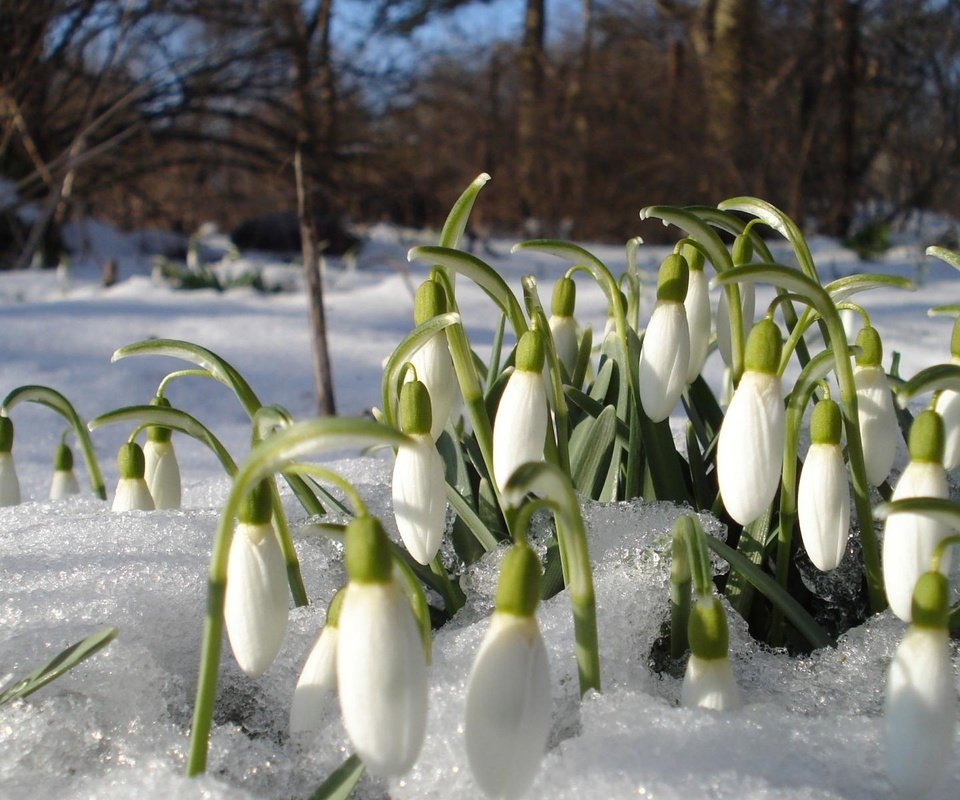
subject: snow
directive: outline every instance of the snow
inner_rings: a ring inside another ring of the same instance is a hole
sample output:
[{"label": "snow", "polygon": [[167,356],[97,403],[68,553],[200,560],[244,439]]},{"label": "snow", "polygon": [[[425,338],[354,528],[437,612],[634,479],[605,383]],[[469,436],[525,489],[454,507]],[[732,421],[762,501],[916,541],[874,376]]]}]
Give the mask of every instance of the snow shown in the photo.
[{"label": "snow", "polygon": [[[0,709],[0,796],[7,798],[306,798],[349,753],[349,743],[335,714],[316,738],[288,737],[287,717],[295,679],[323,622],[325,605],[344,579],[340,544],[313,530],[289,492],[284,495],[311,605],[293,610],[279,658],[261,679],[246,678],[224,648],[207,775],[183,778],[195,686],[210,545],[228,483],[215,458],[198,443],[174,436],[184,478],[184,511],[114,513],[90,495],[53,503],[45,500],[63,422],[46,409],[24,403],[11,412],[18,429],[14,451],[26,503],[0,510],[0,686],[106,624],[119,627],[119,637],[93,658],[28,698]],[[603,691],[579,702],[571,614],[565,593],[542,604],[538,616],[550,659],[555,713],[547,753],[530,798],[755,798],[759,800],[893,797],[884,775],[880,713],[886,668],[905,627],[888,612],[848,632],[836,648],[797,658],[759,647],[731,614],[731,658],[747,703],[742,711],[722,715],[679,708],[680,676],[652,669],[650,653],[667,616],[670,529],[680,510],[666,504],[587,504],[585,511],[596,585]],[[315,406],[306,305],[296,268],[247,254],[215,268],[267,270],[292,290],[264,295],[249,289],[177,291],[154,282],[142,239],[88,223],[89,248],[73,259],[68,284],[52,270],[0,274],[0,393],[25,384],[45,384],[66,393],[86,420],[115,407],[147,402],[164,374],[185,364],[155,357],[109,362],[115,348],[152,336],[192,340],[220,354],[244,375],[264,402],[282,403],[297,419],[311,416]],[[436,241],[435,235],[376,226],[354,262],[330,262],[326,275],[326,305],[338,411],[357,416],[379,402],[380,365],[412,323],[412,291],[427,273],[404,259],[409,246]],[[478,798],[467,764],[462,732],[466,676],[485,630],[502,550],[487,555],[462,578],[468,605],[435,635],[427,741],[412,773],[389,783],[363,777],[358,795],[365,798]],[[884,290],[860,297],[886,341],[885,364],[894,349],[901,351],[903,376],[949,358],[950,318],[927,318],[926,308],[954,299],[959,285],[953,269],[928,261],[916,293]],[[224,386],[186,377],[168,388],[170,401],[207,423],[239,461],[250,444],[246,414]],[[387,456],[352,456],[332,464],[357,486],[393,536]],[[566,264],[547,255],[508,256],[511,242],[494,240],[489,260],[520,296],[520,276],[536,274],[544,304]],[[461,278],[457,294],[474,347],[484,356],[491,346],[495,316],[485,295]],[[814,237],[810,245],[825,277],[847,274],[865,267],[832,241]],[[110,491],[117,479],[114,455],[129,431],[115,425],[96,430],[93,438]],[[868,270],[915,277],[923,248],[906,241]],[[577,318],[602,332],[606,312],[602,293],[578,276]],[[960,749],[953,757],[931,797],[948,800],[960,780]],[[109,254],[119,259],[121,282],[110,288],[99,287],[99,265]],[[625,261],[623,247],[587,245],[618,274]],[[648,289],[666,247],[640,249]],[[718,387],[723,365],[712,353],[705,375]],[[758,314],[773,295],[765,288],[758,291]],[[646,320],[653,305],[649,290],[641,314]]]}]

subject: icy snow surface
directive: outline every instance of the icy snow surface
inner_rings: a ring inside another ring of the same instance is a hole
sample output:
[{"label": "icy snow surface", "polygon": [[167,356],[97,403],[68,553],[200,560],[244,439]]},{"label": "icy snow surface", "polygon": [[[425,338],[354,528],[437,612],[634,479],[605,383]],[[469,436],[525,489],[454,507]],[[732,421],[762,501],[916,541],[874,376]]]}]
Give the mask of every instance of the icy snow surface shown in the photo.
[{"label": "icy snow surface", "polygon": [[[340,545],[311,529],[291,495],[284,496],[312,605],[293,611],[279,659],[259,680],[244,677],[224,647],[207,775],[194,780],[183,777],[197,671],[209,549],[228,484],[215,459],[198,444],[175,435],[184,478],[184,511],[114,513],[89,495],[55,503],[46,501],[52,455],[64,425],[45,408],[15,407],[16,457],[26,503],[0,510],[0,685],[47,660],[67,645],[108,624],[119,627],[119,637],[92,659],[27,699],[0,709],[0,798],[306,798],[347,755],[349,746],[334,707],[324,733],[306,740],[287,736],[287,714],[296,676],[323,621],[325,605],[343,579]],[[836,648],[798,659],[759,648],[731,617],[732,664],[749,703],[741,711],[724,715],[678,708],[679,679],[651,669],[651,649],[667,616],[668,532],[680,511],[672,506],[635,504],[585,507],[596,586],[604,692],[579,702],[570,608],[564,593],[543,604],[538,615],[550,656],[555,711],[549,749],[529,797],[565,800],[588,798],[720,798],[863,799],[893,797],[883,771],[880,711],[886,666],[905,627],[887,612],[848,633]],[[109,365],[113,349],[149,336],[190,339],[221,354],[243,373],[264,402],[280,402],[300,419],[314,412],[309,343],[303,294],[258,295],[248,290],[176,292],[151,282],[149,266],[127,246],[121,284],[101,290],[95,260],[76,261],[67,284],[52,271],[0,275],[0,394],[27,383],[50,385],[68,395],[84,418],[149,399],[163,374],[184,365],[168,359],[136,358]],[[379,365],[412,322],[412,289],[426,273],[405,263],[405,249],[432,238],[379,227],[356,265],[331,264],[327,277],[327,310],[339,411],[352,416],[379,402]],[[470,798],[479,796],[466,763],[462,727],[466,675],[485,629],[502,550],[488,555],[462,578],[468,606],[435,636],[427,741],[411,774],[390,784],[364,776],[358,794],[365,798]],[[920,292],[883,291],[862,296],[890,351],[901,349],[904,376],[948,358],[950,319],[925,317],[926,308],[960,296],[955,272],[930,262]],[[223,386],[193,378],[174,382],[167,396],[211,427],[239,460],[248,446],[247,417]],[[389,512],[389,459],[353,456],[333,464],[352,480],[395,536]],[[486,255],[518,292],[521,274],[537,274],[545,303],[564,263],[546,256],[507,257],[510,242],[493,242],[500,258]],[[461,279],[457,291],[473,343],[482,354],[491,344],[494,316],[483,294]],[[861,268],[852,255],[825,240],[812,241],[813,252],[827,278]],[[130,431],[114,425],[93,434],[109,489],[116,485],[115,451]],[[599,291],[578,280],[577,317],[602,331],[605,304]],[[869,269],[913,276],[922,251],[903,247]],[[945,776],[931,797],[953,800],[960,781],[960,753],[956,746]],[[641,250],[649,286],[664,248]],[[596,253],[619,272],[623,249],[597,246]],[[711,354],[706,375],[717,386],[722,367]],[[771,295],[759,292],[758,312]]]}]

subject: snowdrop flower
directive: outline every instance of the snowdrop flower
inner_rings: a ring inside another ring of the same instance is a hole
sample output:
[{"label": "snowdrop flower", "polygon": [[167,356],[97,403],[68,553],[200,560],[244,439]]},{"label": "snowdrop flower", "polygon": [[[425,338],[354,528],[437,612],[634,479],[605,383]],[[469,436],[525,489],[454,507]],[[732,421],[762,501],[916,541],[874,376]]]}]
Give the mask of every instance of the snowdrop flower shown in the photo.
[{"label": "snowdrop flower", "polygon": [[54,469],[49,496],[49,500],[57,500],[79,493],[79,485],[73,469],[74,461],[72,452],[65,442],[61,442],[55,454],[54,463]]},{"label": "snowdrop flower", "polygon": [[21,501],[21,496],[19,483],[12,454],[12,449],[14,434],[13,422],[7,416],[0,416],[0,507],[18,505]]},{"label": "snowdrop flower", "polygon": [[418,627],[409,603],[394,577],[389,541],[379,521],[368,515],[350,521],[345,536],[345,564],[349,580],[340,611],[337,650],[337,680],[341,711],[345,727],[355,750],[368,769],[379,777],[398,777],[408,772],[418,757],[424,740],[427,711],[427,674],[426,659]]},{"label": "snowdrop flower", "polygon": [[[432,420],[430,434],[434,441],[440,436],[451,414],[457,387],[456,378],[445,332],[441,331],[430,338],[412,355],[410,362],[415,368],[417,380],[421,381],[427,388],[432,403]],[[446,296],[441,285],[434,280],[426,280],[418,289],[415,296],[414,309],[415,324],[420,325],[432,318],[448,311]]]},{"label": "snowdrop flower", "polygon": [[[945,431],[944,450],[944,467],[948,472],[960,465],[960,392],[953,390],[945,390],[940,392],[937,398],[935,409],[942,417]],[[960,317],[954,324],[951,340],[951,362],[955,365],[960,365]]]},{"label": "snowdrop flower", "polygon": [[224,611],[224,619],[230,645],[239,666],[248,676],[257,677],[267,670],[279,651],[286,628],[288,611],[286,567],[280,546],[271,521],[272,513],[270,485],[265,480],[250,491],[241,508],[229,550]]},{"label": "snowdrop flower", "polygon": [[[911,601],[917,579],[929,569],[936,547],[950,532],[939,520],[927,515],[902,513],[889,516],[885,525],[882,552],[882,563],[885,589],[891,609],[899,618],[907,622],[911,622]],[[948,498],[948,488],[945,471],[942,463],[943,443],[943,423],[937,412],[927,409],[916,416],[910,429],[909,440],[910,461],[900,477],[892,495],[893,501],[915,497]],[[944,575],[949,574],[950,552],[941,557],[940,568]]]},{"label": "snowdrop flower", "polygon": [[903,797],[919,798],[930,791],[940,779],[953,751],[958,705],[950,652],[948,626],[948,581],[940,572],[927,572],[918,580],[913,599],[912,622],[898,648],[888,671],[884,711],[887,770],[890,781]]},{"label": "snowdrop flower", "polygon": [[644,412],[654,422],[660,422],[669,416],[687,383],[690,349],[690,338],[684,302],[688,283],[688,265],[682,255],[672,254],[663,261],[658,274],[657,301],[644,335],[639,364],[639,395]]},{"label": "snowdrop flower", "polygon": [[797,506],[798,518],[803,543],[811,562],[820,570],[826,572],[837,567],[844,554],[849,533],[850,511],[850,497],[846,471],[840,444],[842,421],[840,409],[833,400],[825,399],[815,405],[811,420],[811,443],[800,475]]},{"label": "snowdrop flower", "polygon": [[430,434],[431,422],[431,406],[428,391],[421,381],[412,381],[403,385],[400,396],[400,417],[402,429],[413,441],[398,448],[393,474],[392,489],[393,506],[398,530],[406,548],[416,561],[424,565],[429,564],[438,552],[445,527],[446,515],[446,483],[444,465]]},{"label": "snowdrop flower", "polygon": [[562,277],[556,283],[553,290],[551,306],[551,314],[548,323],[559,362],[566,371],[568,377],[573,375],[576,365],[579,348],[577,327],[574,315],[576,292],[576,284],[570,277]]},{"label": "snowdrop flower", "polygon": [[320,732],[329,713],[335,705],[337,644],[339,636],[339,615],[345,590],[341,589],[334,596],[329,605],[323,629],[312,647],[295,687],[290,714],[290,734]]},{"label": "snowdrop flower", "polygon": [[687,291],[684,301],[684,307],[688,325],[690,349],[686,383],[692,383],[702,371],[708,352],[712,319],[712,312],[709,294],[709,286],[704,270],[704,258],[700,251],[692,247],[686,247],[684,252],[688,255],[689,277]]},{"label": "snowdrop flower", "polygon": [[155,506],[148,487],[144,479],[145,461],[143,451],[139,445],[134,442],[128,442],[119,449],[117,458],[119,478],[112,507],[112,511],[119,512],[134,510],[154,510]]},{"label": "snowdrop flower", "polygon": [[501,491],[516,468],[526,462],[542,460],[544,443],[547,429],[547,401],[542,375],[544,356],[543,344],[538,331],[530,330],[522,335],[516,349],[516,368],[508,380],[500,399],[493,427],[493,467],[495,480]]},{"label": "snowdrop flower", "polygon": [[784,449],[785,427],[785,413],[781,381],[777,373],[782,344],[780,331],[772,320],[765,318],[754,326],[748,337],[745,355],[745,369],[722,422],[717,449],[717,475],[724,506],[731,517],[743,526],[752,522],[771,504],[779,485]]},{"label": "snowdrop flower", "polygon": [[508,551],[502,564],[495,601],[495,610],[468,679],[465,715],[465,743],[471,770],[481,790],[489,797],[510,800],[524,794],[533,782],[540,767],[550,727],[552,710],[551,687],[546,649],[534,615],[539,600],[541,576],[539,559],[527,545],[517,544]]},{"label": "snowdrop flower", "polygon": [[700,596],[691,610],[688,626],[688,636],[691,652],[687,665],[681,689],[681,705],[690,708],[701,708],[717,711],[728,711],[740,708],[743,704],[741,694],[732,671],[728,655],[729,636],[725,613],[718,597]]},{"label": "snowdrop flower", "polygon": [[858,415],[867,480],[872,486],[880,485],[886,478],[892,467],[896,452],[896,440],[899,433],[899,428],[893,399],[886,375],[881,367],[882,345],[879,335],[873,327],[865,326],[857,336],[856,344],[862,349],[857,357],[854,373],[858,407]]},{"label": "snowdrop flower", "polygon": [[[729,368],[732,364],[732,345],[729,315],[729,310],[726,291],[722,290],[719,298],[716,321],[717,345],[724,363]],[[753,319],[755,312],[755,288],[752,283],[738,284],[740,297],[742,330],[745,338],[753,323]],[[742,234],[736,237],[732,250],[733,263],[736,267],[749,263],[752,257],[752,246],[747,235]]]},{"label": "snowdrop flower", "polygon": [[[144,448],[145,464],[145,478],[157,509],[179,509],[181,505],[181,476],[175,452],[171,441],[172,431],[168,428],[157,426],[147,426],[147,441]],[[169,401],[161,397],[155,397],[150,404],[169,408]]]}]

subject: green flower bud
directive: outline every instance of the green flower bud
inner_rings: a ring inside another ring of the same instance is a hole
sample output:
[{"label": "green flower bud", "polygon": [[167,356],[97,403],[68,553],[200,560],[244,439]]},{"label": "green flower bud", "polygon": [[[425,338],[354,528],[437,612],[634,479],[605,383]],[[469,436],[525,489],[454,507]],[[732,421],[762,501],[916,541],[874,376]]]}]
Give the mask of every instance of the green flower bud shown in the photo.
[{"label": "green flower bud", "polygon": [[837,403],[829,399],[824,399],[816,404],[812,413],[810,428],[812,442],[819,444],[840,444],[842,428],[842,415]]},{"label": "green flower bud", "polygon": [[259,482],[242,500],[238,514],[238,520],[242,523],[252,525],[265,525],[271,521],[273,511],[272,500],[272,495],[269,478]]},{"label": "green flower bud", "polygon": [[419,325],[434,317],[447,312],[448,308],[446,296],[442,286],[438,281],[428,280],[421,284],[415,295],[414,306],[414,316],[415,324]]},{"label": "green flower bud", "polygon": [[751,330],[746,343],[745,354],[745,370],[775,375],[778,369],[782,348],[782,338],[780,330],[770,318],[764,318],[756,323]]},{"label": "green flower bud", "polygon": [[856,357],[857,366],[870,367],[880,366],[883,353],[881,340],[878,332],[871,326],[866,326],[860,330],[857,336],[855,344],[861,348],[861,352]]},{"label": "green flower bud", "polygon": [[511,547],[506,554],[501,565],[495,599],[495,611],[521,616],[533,616],[541,595],[541,579],[542,573],[539,559],[533,550],[525,544],[516,544]]},{"label": "green flower bud", "polygon": [[705,259],[703,253],[696,247],[690,244],[685,244],[682,249],[682,254],[687,262],[690,271],[703,271],[705,264]]},{"label": "green flower bud", "polygon": [[14,438],[14,427],[11,419],[4,416],[0,416],[0,453],[7,452],[11,452]]},{"label": "green flower bud", "polygon": [[566,277],[562,277],[555,283],[552,295],[551,310],[552,314],[559,317],[572,317],[574,314],[576,295],[576,285],[572,278]]},{"label": "green flower bud", "polygon": [[918,414],[913,421],[910,430],[908,440],[908,447],[911,461],[922,462],[942,463],[944,448],[944,427],[942,418],[937,412],[927,409]]},{"label": "green flower bud", "polygon": [[915,586],[912,601],[912,625],[919,627],[946,629],[948,625],[949,613],[948,609],[949,601],[949,587],[947,578],[940,571],[930,571],[921,575]]},{"label": "green flower bud", "polygon": [[344,562],[349,580],[359,583],[389,583],[392,578],[392,554],[389,540],[379,520],[369,515],[364,515],[354,519],[348,524],[345,535],[345,545]]},{"label": "green flower bud", "polygon": [[683,303],[686,296],[689,280],[689,268],[685,258],[676,254],[670,254],[662,263],[658,272],[657,295],[657,300]]},{"label": "green flower bud", "polygon": [[54,470],[63,472],[72,470],[74,465],[74,459],[71,449],[65,443],[61,443],[56,450],[54,460]]},{"label": "green flower bud", "polygon": [[753,247],[750,238],[748,234],[740,234],[735,238],[732,250],[732,258],[734,266],[739,266],[747,264],[751,261],[753,254]]},{"label": "green flower bud", "polygon": [[432,424],[432,411],[430,395],[425,385],[420,380],[405,382],[400,391],[400,414],[401,430],[405,433],[410,435],[430,433]]},{"label": "green flower bud", "polygon": [[[170,441],[173,431],[169,428],[161,426],[151,426],[146,427],[146,434],[149,441],[161,443]],[[164,397],[160,396],[156,396],[150,401],[150,405],[162,408],[170,408],[172,404]]]},{"label": "green flower bud", "polygon": [[145,461],[142,449],[136,442],[129,442],[120,447],[117,457],[119,475],[121,479],[143,479],[145,471]]},{"label": "green flower bud", "polygon": [[528,330],[521,337],[516,349],[516,368],[522,371],[540,373],[543,368],[545,355],[541,334],[535,330]]},{"label": "green flower bud", "polygon": [[692,608],[688,625],[688,639],[692,654],[703,659],[719,659],[728,657],[729,634],[725,612],[718,598],[714,597],[700,597]]}]

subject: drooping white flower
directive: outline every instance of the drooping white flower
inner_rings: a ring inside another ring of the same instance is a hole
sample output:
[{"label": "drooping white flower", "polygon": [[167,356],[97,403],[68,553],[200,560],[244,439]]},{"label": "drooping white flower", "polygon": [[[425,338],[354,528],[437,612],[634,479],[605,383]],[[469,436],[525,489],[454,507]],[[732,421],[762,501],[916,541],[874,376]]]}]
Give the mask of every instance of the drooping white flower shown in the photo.
[{"label": "drooping white flower", "polygon": [[722,711],[736,710],[743,705],[741,693],[734,677],[728,654],[728,631],[725,613],[719,600],[715,597],[699,597],[692,607],[688,627],[688,637],[691,651],[681,688],[681,704],[686,707]]},{"label": "drooping white flower", "polygon": [[576,321],[574,317],[576,290],[575,282],[570,277],[561,277],[555,285],[552,296],[551,311],[548,323],[558,359],[568,376],[572,376],[576,365],[579,347],[579,340]]},{"label": "drooping white flower", "polygon": [[0,507],[18,505],[21,500],[20,488],[12,453],[14,430],[12,421],[7,416],[0,416]]},{"label": "drooping white flower", "polygon": [[958,710],[957,693],[950,653],[947,606],[948,590],[946,578],[938,572],[927,572],[917,583],[913,609],[913,620],[898,648],[888,671],[884,711],[887,772],[891,782],[902,797],[921,798],[939,782],[953,751]]},{"label": "drooping white flower", "polygon": [[[456,376],[447,343],[446,333],[442,331],[429,338],[411,357],[409,362],[415,367],[416,378],[426,386],[430,396],[432,407],[431,437],[435,440],[440,436],[450,416],[457,388]],[[414,311],[415,324],[419,325],[436,316],[447,312],[448,308],[445,294],[439,283],[428,279],[419,288],[415,296]]]},{"label": "drooping white flower", "polygon": [[508,380],[500,399],[493,427],[493,467],[495,480],[501,491],[516,468],[523,463],[542,460],[548,420],[546,395],[541,372],[544,358],[543,347],[538,331],[526,331],[517,346],[516,368]]},{"label": "drooping white flower", "polygon": [[[945,390],[940,393],[934,408],[943,420],[945,432],[944,447],[944,467],[948,472],[960,465],[960,392],[952,390]],[[959,359],[954,363],[960,363]]]},{"label": "drooping white flower", "polygon": [[57,450],[54,460],[54,469],[49,496],[49,500],[57,500],[79,493],[79,485],[73,469],[73,456],[69,447],[62,441]]},{"label": "drooping white flower", "polygon": [[270,486],[264,482],[251,491],[240,514],[229,550],[224,611],[224,619],[230,645],[239,666],[247,674],[254,677],[261,675],[272,663],[280,649],[287,624],[288,610],[286,567],[281,548],[271,521]]},{"label": "drooping white flower", "polygon": [[154,510],[155,506],[144,478],[145,461],[143,452],[139,445],[134,442],[129,442],[120,448],[117,459],[119,478],[112,506],[112,511],[121,512],[133,510]]},{"label": "drooping white flower", "polygon": [[372,517],[359,517],[350,522],[346,534],[345,563],[349,579],[340,611],[337,650],[337,680],[341,711],[345,727],[357,754],[372,773],[382,777],[397,777],[407,772],[415,763],[423,744],[427,712],[427,675],[426,660],[419,630],[408,601],[393,575],[389,543],[380,523]]},{"label": "drooping white flower", "polygon": [[752,328],[747,342],[744,372],[722,422],[717,449],[717,478],[724,506],[731,517],[743,526],[756,519],[771,503],[779,486],[784,449],[785,413],[781,382],[777,370],[782,345],[780,332],[771,319],[763,319]]},{"label": "drooping white flower", "polygon": [[683,304],[687,292],[688,270],[686,261],[681,255],[673,254],[663,261],[658,276],[657,301],[643,339],[638,371],[640,400],[644,411],[652,422],[665,420],[676,405],[687,382],[690,351],[690,338],[685,308]]},{"label": "drooping white flower", "polygon": [[696,249],[693,258],[688,260],[690,268],[688,286],[684,304],[688,325],[690,348],[687,376],[687,383],[693,382],[701,372],[708,353],[712,320],[712,311],[709,293],[709,286],[703,267],[704,258]]},{"label": "drooping white flower", "polygon": [[149,439],[144,446],[145,466],[145,479],[157,509],[179,509],[181,504],[181,475],[172,442]]},{"label": "drooping white flower", "polygon": [[856,343],[862,350],[857,356],[854,377],[858,407],[858,414],[866,476],[869,483],[875,486],[882,484],[892,467],[896,453],[896,444],[899,430],[893,398],[886,375],[881,367],[882,345],[878,334],[873,327],[863,327],[857,337]]},{"label": "drooping white flower", "polygon": [[464,726],[466,748],[471,770],[481,790],[489,797],[511,800],[524,794],[533,782],[540,767],[550,728],[552,712],[551,687],[546,649],[534,615],[539,596],[540,568],[536,555],[526,545],[516,545],[505,555],[498,586],[495,611],[468,678]]},{"label": "drooping white flower", "polygon": [[401,388],[400,408],[401,428],[413,441],[409,444],[403,444],[398,448],[393,474],[392,489],[393,507],[399,533],[408,551],[421,564],[429,564],[436,555],[441,543],[446,521],[446,482],[443,462],[430,435],[431,409],[429,396],[423,382],[411,381]]},{"label": "drooping white flower", "polygon": [[[897,513],[889,516],[885,525],[882,552],[882,562],[885,590],[891,609],[900,619],[909,622],[911,618],[911,600],[918,577],[930,569],[931,561],[937,546],[949,533],[949,529],[933,516],[909,513]],[[943,442],[943,425],[938,413],[928,409],[916,416],[911,427],[909,439],[910,461],[898,481],[892,496],[893,501],[915,497],[947,498],[949,491],[942,462]],[[941,560],[941,570],[948,575],[951,554],[947,552]]]},{"label": "drooping white flower", "polygon": [[830,571],[838,566],[844,554],[849,534],[850,512],[850,496],[846,470],[840,445],[841,429],[841,413],[835,401],[824,399],[814,409],[811,421],[811,442],[800,476],[797,501],[798,522],[805,549],[812,563],[821,571]]},{"label": "drooping white flower", "polygon": [[332,709],[336,707],[336,675],[337,645],[339,638],[339,613],[344,593],[342,588],[334,596],[328,609],[323,629],[312,647],[296,684],[290,710],[290,734],[299,734],[321,730]]}]

